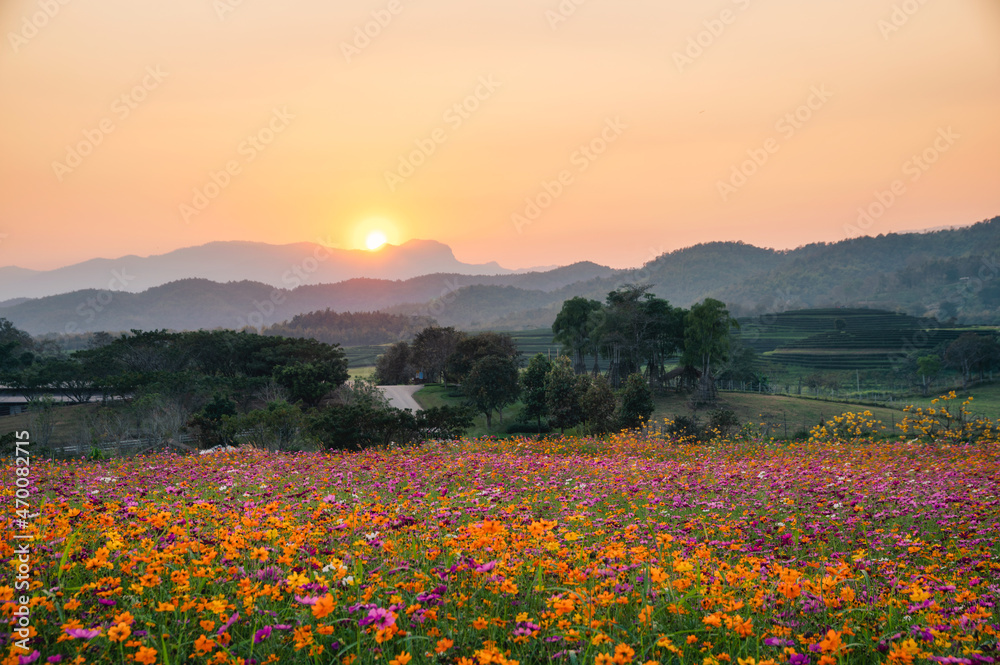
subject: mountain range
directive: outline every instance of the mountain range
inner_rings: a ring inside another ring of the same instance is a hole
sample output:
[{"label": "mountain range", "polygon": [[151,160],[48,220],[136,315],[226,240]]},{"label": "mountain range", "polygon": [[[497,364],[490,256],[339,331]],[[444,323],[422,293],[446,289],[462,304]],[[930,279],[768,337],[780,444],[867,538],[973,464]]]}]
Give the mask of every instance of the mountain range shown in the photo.
[{"label": "mountain range", "polygon": [[[135,292],[97,287],[23,301],[25,294],[4,284],[4,293],[15,299],[0,307],[0,315],[32,334],[143,329],[240,328],[270,326],[298,314],[329,308],[338,311],[383,311],[424,316],[468,330],[541,328],[550,325],[564,300],[579,295],[603,301],[608,292],[630,283],[648,284],[654,294],[684,308],[709,296],[725,301],[733,314],[743,316],[810,307],[869,307],[974,323],[1000,324],[1000,217],[962,228],[853,238],[834,243],[815,243],[791,250],[772,250],[738,242],[705,243],[661,255],[638,269],[616,270],[590,262],[524,273],[468,274],[477,268],[462,264],[456,271],[450,249],[436,242],[416,245],[442,261],[442,271],[397,279],[356,278],[321,284],[319,268],[306,275],[311,283],[282,283],[284,272],[303,265],[301,246],[280,246],[278,253],[292,268],[269,256],[261,245],[251,244],[243,262],[229,258],[244,274],[256,272],[255,261],[265,266],[256,278],[222,283],[199,274]],[[230,257],[240,256],[240,245],[224,244]]]},{"label": "mountain range", "polygon": [[113,259],[96,259],[52,270],[38,271],[11,266],[0,268],[0,301],[55,295],[81,289],[103,289],[138,292],[182,279],[199,278],[222,283],[249,280],[284,288],[293,288],[305,284],[335,283],[358,277],[398,280],[439,272],[459,274],[494,275],[524,272],[505,269],[495,262],[484,264],[468,264],[458,261],[448,246],[432,240],[412,240],[397,246],[388,244],[376,251],[338,249],[307,242],[282,245],[248,242],[215,242],[147,257],[131,255]]}]

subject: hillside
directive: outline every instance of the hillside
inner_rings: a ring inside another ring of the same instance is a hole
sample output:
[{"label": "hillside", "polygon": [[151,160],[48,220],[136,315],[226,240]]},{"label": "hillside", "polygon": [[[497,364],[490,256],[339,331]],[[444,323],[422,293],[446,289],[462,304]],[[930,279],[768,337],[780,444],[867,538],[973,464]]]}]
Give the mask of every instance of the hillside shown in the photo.
[{"label": "hillside", "polygon": [[488,275],[438,273],[398,280],[363,278],[278,289],[261,279],[224,283],[202,279],[180,280],[137,293],[93,289],[9,304],[2,308],[3,316],[30,333],[168,328],[180,330],[217,327],[270,326],[308,312],[329,309],[340,312],[384,310],[392,313],[430,317],[442,324],[467,329],[536,329],[550,326],[563,301],[577,295],[604,301],[607,293],[629,282],[650,284],[654,293],[683,308],[707,297],[721,299],[737,317],[808,308],[871,308],[960,323],[1000,324],[1000,217],[968,227],[923,233],[893,234],[814,244],[787,251],[764,249],[738,242],[707,243],[667,253],[634,270],[616,270],[586,262],[540,272]]},{"label": "hillside", "polygon": [[944,347],[964,333],[979,330],[971,327],[945,326],[933,319],[922,319],[903,314],[873,309],[832,308],[824,309],[795,310],[741,320],[739,337],[742,342],[763,354],[763,359],[786,365],[821,370],[841,370],[890,369],[904,360],[908,354],[917,351],[930,352]]}]

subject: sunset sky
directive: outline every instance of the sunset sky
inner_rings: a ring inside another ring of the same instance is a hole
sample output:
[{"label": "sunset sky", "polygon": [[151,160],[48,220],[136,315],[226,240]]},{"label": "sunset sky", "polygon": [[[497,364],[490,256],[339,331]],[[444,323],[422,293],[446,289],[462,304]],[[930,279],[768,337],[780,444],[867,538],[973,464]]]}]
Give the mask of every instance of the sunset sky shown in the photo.
[{"label": "sunset sky", "polygon": [[[344,248],[363,248],[370,231],[382,231],[391,244],[424,237],[448,243],[462,261],[516,268],[591,260],[616,267],[637,266],[663,252],[710,240],[737,240],[779,249],[867,234],[965,224],[1000,215],[1000,3],[992,0],[726,0],[679,2],[643,0],[282,0],[169,0],[4,0],[0,13],[0,264],[45,269],[98,257],[155,254],[216,240],[317,241]],[[858,207],[878,213],[860,229]]]}]

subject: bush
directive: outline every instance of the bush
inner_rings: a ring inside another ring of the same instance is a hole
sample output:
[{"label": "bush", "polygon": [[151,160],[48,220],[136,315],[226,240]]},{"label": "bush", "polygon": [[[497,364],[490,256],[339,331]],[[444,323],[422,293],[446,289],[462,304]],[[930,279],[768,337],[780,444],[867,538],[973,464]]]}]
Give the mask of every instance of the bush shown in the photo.
[{"label": "bush", "polygon": [[740,429],[741,424],[735,412],[728,409],[717,409],[711,412],[708,427],[708,429],[714,431],[720,436],[724,437]]},{"label": "bush", "polygon": [[544,423],[540,425],[535,422],[517,422],[507,426],[506,431],[509,434],[547,434],[553,431],[552,427]]},{"label": "bush", "polygon": [[467,408],[446,406],[413,413],[409,411],[390,408],[377,408],[365,403],[354,404],[334,406],[314,413],[307,419],[306,430],[328,449],[341,450],[362,450],[374,447],[383,447],[391,444],[406,445],[429,439],[448,439],[459,438],[472,426],[473,417]]},{"label": "bush", "polygon": [[668,426],[666,430],[668,434],[678,438],[700,439],[702,435],[702,431],[695,419],[685,416],[677,416]]},{"label": "bush", "polygon": [[643,426],[650,418],[654,409],[654,405],[652,392],[648,384],[640,374],[636,373],[629,376],[625,386],[620,392],[620,402],[618,414],[618,421],[620,429],[629,429]]}]

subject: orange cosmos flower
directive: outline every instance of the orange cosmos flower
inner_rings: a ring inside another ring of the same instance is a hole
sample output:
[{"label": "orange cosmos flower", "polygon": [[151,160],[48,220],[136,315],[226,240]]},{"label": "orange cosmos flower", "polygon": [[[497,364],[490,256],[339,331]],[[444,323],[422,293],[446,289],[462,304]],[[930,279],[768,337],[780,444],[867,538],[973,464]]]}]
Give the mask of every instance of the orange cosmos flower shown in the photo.
[{"label": "orange cosmos flower", "polygon": [[204,655],[213,649],[215,645],[215,641],[208,639],[205,635],[201,635],[195,642],[194,645],[199,655]]},{"label": "orange cosmos flower", "polygon": [[108,633],[109,639],[114,642],[123,642],[132,632],[127,623],[119,623],[111,628]]},{"label": "orange cosmos flower", "polygon": [[329,593],[324,596],[319,598],[312,607],[313,616],[318,619],[322,619],[332,613],[335,607],[335,603],[332,594]]},{"label": "orange cosmos flower", "polygon": [[156,661],[157,650],[147,647],[141,647],[134,656],[135,661],[144,665],[153,665]]},{"label": "orange cosmos flower", "polygon": [[403,651],[394,659],[390,661],[390,665],[405,665],[411,661],[412,657],[407,651]]}]

